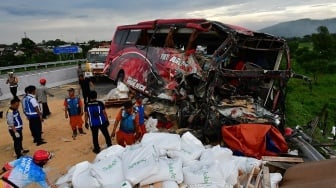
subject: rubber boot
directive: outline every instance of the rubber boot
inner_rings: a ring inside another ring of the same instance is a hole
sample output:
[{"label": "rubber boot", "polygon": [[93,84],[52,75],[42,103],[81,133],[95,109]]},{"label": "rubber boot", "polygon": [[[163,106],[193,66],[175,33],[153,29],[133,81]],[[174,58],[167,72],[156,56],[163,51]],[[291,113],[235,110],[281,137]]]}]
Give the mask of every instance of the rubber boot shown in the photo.
[{"label": "rubber boot", "polygon": [[77,130],[73,130],[72,138],[75,139],[77,135]]},{"label": "rubber boot", "polygon": [[82,128],[78,128],[80,134],[86,134],[83,130]]}]

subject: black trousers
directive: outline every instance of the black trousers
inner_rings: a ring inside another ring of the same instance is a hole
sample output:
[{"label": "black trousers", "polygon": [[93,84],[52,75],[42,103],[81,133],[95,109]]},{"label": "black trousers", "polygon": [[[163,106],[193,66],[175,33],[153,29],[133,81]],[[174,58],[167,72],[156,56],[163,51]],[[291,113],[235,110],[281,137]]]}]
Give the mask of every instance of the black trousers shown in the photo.
[{"label": "black trousers", "polygon": [[13,98],[17,97],[17,87],[10,87],[10,91],[13,96]]},{"label": "black trousers", "polygon": [[47,117],[45,116],[49,116],[51,113],[49,108],[48,103],[42,103],[42,117],[45,118]]},{"label": "black trousers", "polygon": [[41,134],[42,132],[42,123],[39,117],[35,117],[33,118],[29,118],[29,127],[34,140],[34,142],[36,142],[37,143],[42,142]]},{"label": "black trousers", "polygon": [[84,104],[87,104],[89,101],[89,93],[83,92],[82,92]]},{"label": "black trousers", "polygon": [[10,128],[9,132],[14,142],[14,148],[17,158],[21,157],[22,155],[21,151],[23,150],[22,143],[23,138],[22,131],[23,130],[16,130],[20,135],[20,136],[18,139],[15,135],[14,131],[11,129]]},{"label": "black trousers", "polygon": [[94,149],[94,150],[99,151],[100,149],[99,143],[98,140],[98,131],[100,130],[105,138],[106,143],[108,147],[112,145],[112,142],[108,131],[108,127],[106,126],[100,125],[102,126],[92,126],[90,127],[92,134],[92,138]]}]

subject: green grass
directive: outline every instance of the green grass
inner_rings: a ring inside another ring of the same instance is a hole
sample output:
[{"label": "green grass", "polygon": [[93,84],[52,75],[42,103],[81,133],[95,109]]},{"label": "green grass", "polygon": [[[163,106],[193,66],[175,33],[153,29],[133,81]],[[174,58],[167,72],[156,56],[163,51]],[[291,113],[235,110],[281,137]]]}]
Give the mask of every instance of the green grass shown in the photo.
[{"label": "green grass", "polygon": [[312,90],[310,90],[308,86],[304,81],[295,79],[291,79],[288,84],[288,91],[286,99],[286,108],[287,126],[291,127],[295,127],[297,125],[305,126],[307,123],[316,117],[319,116],[322,109],[325,104],[328,104],[327,133],[329,134],[332,126],[336,124],[336,76],[332,74],[326,74],[322,75],[318,75],[317,80],[313,81],[312,86]]},{"label": "green grass", "polygon": [[310,50],[313,50],[313,46],[312,42],[301,42],[300,41],[299,46],[298,48],[302,48],[306,47]]}]

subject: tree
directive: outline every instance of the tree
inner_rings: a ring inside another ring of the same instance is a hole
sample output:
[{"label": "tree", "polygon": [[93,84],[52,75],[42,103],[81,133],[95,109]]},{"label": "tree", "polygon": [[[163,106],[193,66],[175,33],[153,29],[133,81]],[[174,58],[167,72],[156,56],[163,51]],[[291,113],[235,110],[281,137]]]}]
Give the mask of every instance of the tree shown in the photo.
[{"label": "tree", "polygon": [[332,60],[334,56],[334,49],[335,44],[333,36],[330,34],[328,28],[324,26],[321,26],[317,28],[318,33],[312,35],[312,39],[314,51],[318,52],[321,56],[319,57],[322,58],[326,60]]},{"label": "tree", "polygon": [[293,56],[297,53],[294,53],[298,50],[299,46],[299,41],[297,40],[293,40],[289,42],[288,43],[288,44],[290,51]]},{"label": "tree", "polygon": [[31,39],[27,38],[22,38],[21,42],[22,40],[21,47],[27,49],[32,49],[36,47],[35,41],[34,43]]}]

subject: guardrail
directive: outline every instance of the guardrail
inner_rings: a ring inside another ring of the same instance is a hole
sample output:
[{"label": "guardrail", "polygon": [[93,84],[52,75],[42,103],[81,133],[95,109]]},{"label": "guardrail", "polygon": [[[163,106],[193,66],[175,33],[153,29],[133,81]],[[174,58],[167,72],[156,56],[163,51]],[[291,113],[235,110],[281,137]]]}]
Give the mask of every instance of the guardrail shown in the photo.
[{"label": "guardrail", "polygon": [[0,74],[2,74],[6,72],[18,72],[14,70],[22,70],[26,71],[30,68],[35,68],[36,70],[42,68],[47,68],[51,66],[57,67],[55,66],[62,64],[60,65],[71,64],[80,62],[84,62],[87,60],[85,59],[77,59],[75,60],[58,61],[52,62],[37,63],[31,64],[27,64],[12,66],[0,67]]},{"label": "guardrail", "polygon": [[[35,85],[37,88],[40,84],[39,82],[40,78],[45,78],[47,81],[47,87],[54,87],[73,82],[78,81],[77,72],[77,65],[73,64],[72,65],[66,66],[60,66],[55,68],[51,68],[39,70],[37,70],[22,72],[20,74],[16,74],[16,77],[17,75],[19,81],[18,85],[17,94],[19,96],[23,94],[24,94],[24,89],[29,85]],[[6,84],[7,77],[1,75],[0,80],[0,106],[2,106],[1,101],[1,100],[13,98],[10,92],[10,88],[8,84]]]}]

